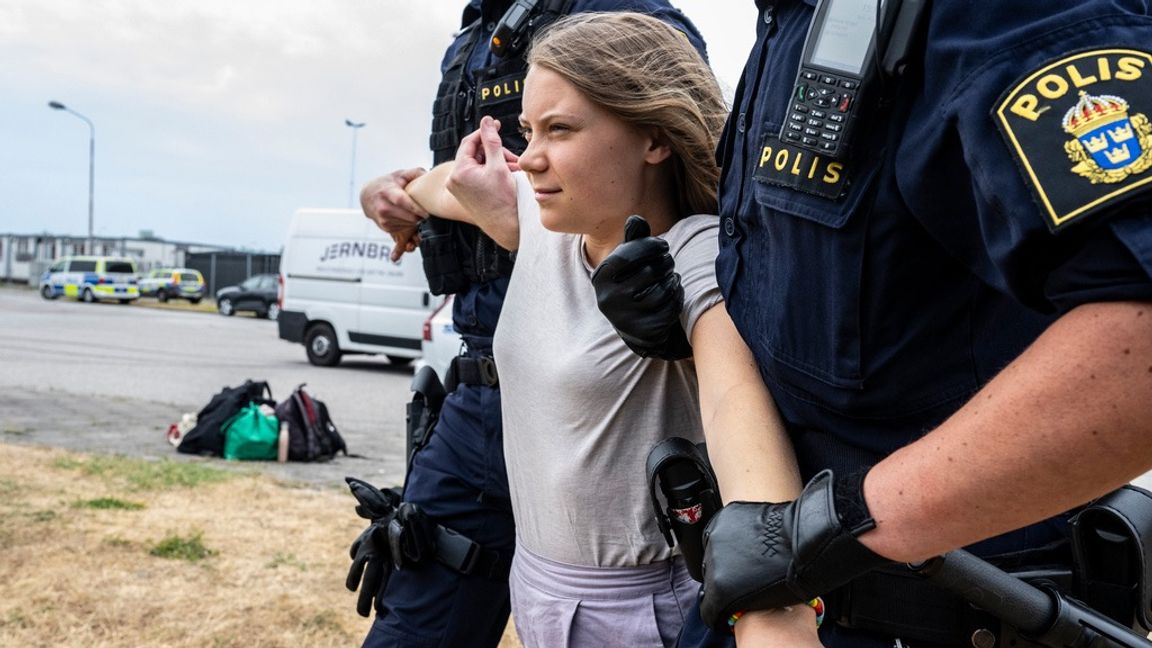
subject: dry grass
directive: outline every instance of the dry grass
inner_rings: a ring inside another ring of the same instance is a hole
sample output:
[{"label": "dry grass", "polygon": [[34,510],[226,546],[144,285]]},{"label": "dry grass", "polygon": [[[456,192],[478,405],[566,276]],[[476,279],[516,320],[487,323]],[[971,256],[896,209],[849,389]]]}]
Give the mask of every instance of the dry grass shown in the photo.
[{"label": "dry grass", "polygon": [[[342,587],[349,562],[345,548],[363,526],[351,512],[352,500],[344,491],[301,488],[265,477],[220,471],[202,463],[150,461],[77,454],[60,450],[0,444],[0,646],[169,647],[299,647],[358,646],[370,623],[354,613],[354,595]],[[501,646],[520,646],[510,632]]]}]

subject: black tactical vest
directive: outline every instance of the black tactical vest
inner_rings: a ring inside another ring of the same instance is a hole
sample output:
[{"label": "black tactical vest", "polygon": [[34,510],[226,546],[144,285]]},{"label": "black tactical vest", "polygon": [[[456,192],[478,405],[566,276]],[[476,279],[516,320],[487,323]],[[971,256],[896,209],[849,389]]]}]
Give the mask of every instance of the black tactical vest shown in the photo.
[{"label": "black tactical vest", "polygon": [[[501,121],[503,145],[518,155],[527,147],[517,128],[527,64],[522,50],[491,66],[473,71],[474,82],[469,82],[466,67],[476,47],[489,47],[488,34],[482,27],[481,18],[476,18],[460,35],[466,39],[444,72],[433,108],[433,119],[430,146],[436,164],[454,159],[460,140],[478,127],[481,117],[487,115]],[[421,255],[432,294],[449,294],[462,292],[470,286],[511,275],[514,254],[502,248],[475,226],[432,216],[420,223]],[[540,0],[533,9],[531,30],[535,31],[568,12],[570,0]]]}]

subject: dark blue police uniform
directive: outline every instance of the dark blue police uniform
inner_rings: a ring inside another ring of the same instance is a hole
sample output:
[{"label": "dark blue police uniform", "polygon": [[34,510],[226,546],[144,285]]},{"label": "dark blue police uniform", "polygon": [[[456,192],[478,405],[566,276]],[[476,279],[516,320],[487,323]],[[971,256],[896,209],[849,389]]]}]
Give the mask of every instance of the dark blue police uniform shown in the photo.
[{"label": "dark blue police uniform", "polygon": [[[404,490],[404,501],[419,505],[436,523],[462,534],[485,547],[510,557],[516,540],[504,465],[499,388],[484,381],[463,379],[447,398],[428,443],[413,455]],[[465,575],[436,562],[393,572],[380,601],[382,607],[364,644],[370,648],[424,646],[481,648],[498,644],[509,615],[507,573]],[[458,89],[461,101],[451,105],[451,109],[470,113],[447,115],[446,120],[476,127],[479,114],[491,114],[504,121],[502,135],[506,146],[517,153],[525,147],[516,127],[524,69],[508,71],[486,45],[499,20],[513,2],[472,0],[465,11],[466,22],[473,25],[461,32],[446,53],[441,70],[446,73],[455,62],[464,63],[464,86]],[[466,358],[491,358],[492,339],[508,284],[506,272],[499,270],[455,293],[453,322],[466,344]],[[703,40],[691,22],[665,0],[572,0],[567,7],[569,13],[592,11],[636,11],[653,15],[681,29],[703,53]],[[434,123],[433,149],[454,148],[466,131],[458,129],[449,142]]]},{"label": "dark blue police uniform", "polygon": [[[716,272],[732,318],[751,349],[792,435],[805,480],[828,466],[841,474],[874,463],[943,422],[1061,314],[1085,302],[1152,298],[1152,79],[1152,24],[1148,3],[1122,0],[981,2],[934,1],[908,73],[860,125],[850,158],[838,162],[782,142],[781,125],[797,108],[793,84],[815,0],[757,0],[757,41],[748,61],[719,151],[722,167],[720,249]],[[986,556],[1034,548],[1062,537],[1062,520],[1054,520],[980,543],[971,549]],[[854,634],[827,622],[821,638],[832,645],[893,645],[893,635]]]}]

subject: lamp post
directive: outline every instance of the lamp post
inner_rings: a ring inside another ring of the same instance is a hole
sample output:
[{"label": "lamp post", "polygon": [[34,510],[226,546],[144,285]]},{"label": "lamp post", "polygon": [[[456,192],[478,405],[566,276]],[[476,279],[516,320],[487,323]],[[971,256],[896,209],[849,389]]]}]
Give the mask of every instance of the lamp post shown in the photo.
[{"label": "lamp post", "polygon": [[93,123],[88,118],[57,101],[50,101],[48,105],[55,110],[62,110],[76,116],[87,124],[90,130],[89,165],[88,223],[88,231],[86,249],[86,254],[94,254],[93,220],[94,210],[94,151],[95,131]]},{"label": "lamp post", "polygon": [[366,123],[357,123],[345,118],[345,126],[352,128],[352,141],[349,190],[348,197],[348,207],[352,209],[353,203],[353,198],[355,186],[355,170],[356,148],[356,139],[358,130],[366,125]]}]

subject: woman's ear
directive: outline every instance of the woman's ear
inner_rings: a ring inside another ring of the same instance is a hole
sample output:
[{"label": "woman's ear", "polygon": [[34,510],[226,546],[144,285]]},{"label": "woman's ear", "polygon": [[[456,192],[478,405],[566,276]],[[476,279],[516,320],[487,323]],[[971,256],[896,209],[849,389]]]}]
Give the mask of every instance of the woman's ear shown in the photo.
[{"label": "woman's ear", "polygon": [[672,149],[664,133],[658,129],[653,128],[648,132],[647,143],[647,149],[644,156],[646,162],[653,165],[658,165],[672,156]]}]

